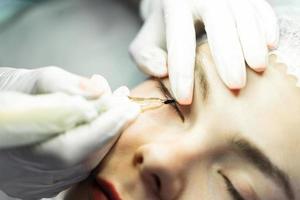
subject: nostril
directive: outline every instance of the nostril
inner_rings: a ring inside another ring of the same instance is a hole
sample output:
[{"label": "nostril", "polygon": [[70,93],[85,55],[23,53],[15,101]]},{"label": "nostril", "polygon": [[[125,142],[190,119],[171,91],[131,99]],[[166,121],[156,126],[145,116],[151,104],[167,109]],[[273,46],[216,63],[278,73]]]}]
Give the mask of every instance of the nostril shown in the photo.
[{"label": "nostril", "polygon": [[152,177],[154,181],[155,185],[157,191],[160,192],[161,190],[161,184],[162,186],[161,181],[161,180],[158,175],[154,174],[152,174]]},{"label": "nostril", "polygon": [[175,199],[183,189],[183,181],[181,177],[183,175],[185,168],[182,167],[186,165],[179,164],[174,166],[170,163],[178,162],[178,158],[182,161],[186,161],[176,155],[168,148],[166,148],[166,143],[152,143],[150,144],[145,144],[138,148],[132,158],[133,167],[136,168],[138,175],[146,189],[158,199]]},{"label": "nostril", "polygon": [[142,164],[144,161],[144,160],[143,156],[138,156],[136,161],[138,164]]},{"label": "nostril", "polygon": [[136,155],[134,159],[134,165],[139,165],[143,164],[144,160],[144,159],[143,155],[139,154],[141,155]]}]

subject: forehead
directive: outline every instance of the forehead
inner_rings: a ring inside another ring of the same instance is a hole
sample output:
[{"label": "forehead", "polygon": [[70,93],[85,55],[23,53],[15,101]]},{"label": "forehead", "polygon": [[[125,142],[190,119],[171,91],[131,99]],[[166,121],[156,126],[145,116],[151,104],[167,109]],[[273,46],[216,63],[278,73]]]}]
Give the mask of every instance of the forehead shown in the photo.
[{"label": "forehead", "polygon": [[296,87],[296,79],[287,75],[286,70],[284,65],[277,63],[275,57],[270,57],[270,62],[267,70],[262,74],[257,74],[248,69],[247,72],[247,86],[238,93],[230,92],[224,85],[217,74],[216,67],[213,62],[208,46],[205,44],[200,46],[197,52],[197,68],[202,68],[208,80],[208,87],[209,93],[207,102],[202,107],[202,114],[209,116],[213,118],[211,127],[215,127],[213,131],[220,132],[226,131],[239,134],[247,138],[262,150],[275,162],[280,166],[288,170],[295,176],[299,174],[300,160],[298,157],[300,150],[299,146],[300,142],[300,89]]}]

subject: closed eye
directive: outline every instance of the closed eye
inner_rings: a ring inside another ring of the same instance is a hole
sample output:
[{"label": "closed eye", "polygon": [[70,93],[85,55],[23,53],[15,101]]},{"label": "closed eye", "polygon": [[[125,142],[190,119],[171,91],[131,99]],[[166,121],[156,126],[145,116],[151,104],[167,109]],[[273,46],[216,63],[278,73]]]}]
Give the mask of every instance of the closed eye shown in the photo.
[{"label": "closed eye", "polygon": [[234,186],[228,177],[223,174],[223,173],[219,171],[218,173],[222,176],[225,182],[227,189],[227,190],[231,196],[233,200],[245,200]]}]

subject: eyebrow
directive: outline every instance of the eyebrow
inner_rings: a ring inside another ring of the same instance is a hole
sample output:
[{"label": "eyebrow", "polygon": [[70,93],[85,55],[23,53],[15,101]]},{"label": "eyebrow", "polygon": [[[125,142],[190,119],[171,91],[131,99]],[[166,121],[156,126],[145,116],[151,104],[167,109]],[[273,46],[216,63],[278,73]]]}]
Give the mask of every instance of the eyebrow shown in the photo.
[{"label": "eyebrow", "polygon": [[239,153],[245,158],[249,161],[261,172],[265,175],[273,180],[284,192],[288,199],[292,200],[296,199],[290,183],[289,178],[285,172],[284,172],[278,167],[271,162],[271,161],[261,150],[245,139],[233,139],[231,142],[231,146]]},{"label": "eyebrow", "polygon": [[201,96],[201,101],[205,101],[207,98],[209,91],[209,87],[207,77],[205,72],[204,71],[204,70],[201,65],[197,65],[199,66],[196,66],[195,73],[195,78],[196,80],[199,84],[199,92]]},{"label": "eyebrow", "polygon": [[168,100],[165,102],[169,101],[173,103],[167,103],[165,104],[170,104],[175,110],[176,112],[179,116],[183,123],[185,120],[185,118],[178,106],[178,102],[174,99],[169,90],[164,84],[161,79],[157,79],[157,81],[159,85],[161,90],[164,95]]}]

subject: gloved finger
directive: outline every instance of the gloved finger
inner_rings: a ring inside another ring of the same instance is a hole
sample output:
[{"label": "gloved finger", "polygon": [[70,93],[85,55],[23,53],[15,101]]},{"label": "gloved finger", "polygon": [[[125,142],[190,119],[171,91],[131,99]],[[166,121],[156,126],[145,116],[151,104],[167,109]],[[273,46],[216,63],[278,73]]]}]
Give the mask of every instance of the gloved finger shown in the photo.
[{"label": "gloved finger", "polygon": [[249,67],[258,72],[264,71],[267,65],[267,54],[268,52],[264,32],[262,31],[258,21],[255,15],[256,15],[254,8],[250,2],[248,1],[233,0],[229,0],[233,14],[235,20],[238,33],[242,47],[245,59]]},{"label": "gloved finger", "polygon": [[124,86],[122,86],[120,87],[113,92],[113,95],[123,97],[128,97],[130,93],[130,89],[129,91],[128,87]]},{"label": "gloved finger", "polygon": [[[238,33],[236,28],[235,21],[233,17],[227,1],[218,1],[218,6],[214,7],[213,9],[207,10],[203,16],[203,20],[207,34],[208,40],[217,69],[218,73],[225,84],[231,89],[239,89],[245,86],[246,80],[246,70],[245,63],[242,50],[239,39]],[[220,23],[220,19],[222,19],[222,23]],[[218,15],[214,14],[218,12]]]},{"label": "gloved finger", "polygon": [[142,71],[147,74],[158,77],[163,77],[167,75],[167,55],[164,49],[165,41],[165,33],[163,22],[162,12],[161,9],[152,13],[145,22],[139,33],[130,46],[129,50],[132,57]]},{"label": "gloved finger", "polygon": [[159,10],[160,8],[161,10],[161,0],[142,0],[140,4],[140,14],[143,20],[145,20],[149,18],[152,13]]},{"label": "gloved finger", "polygon": [[164,12],[166,27],[167,50],[168,52],[168,66],[169,78],[172,92],[177,101],[181,104],[190,104],[192,101],[194,81],[195,53],[196,55],[196,36],[193,17],[190,9],[186,1],[178,0],[164,0]]},{"label": "gloved finger", "polygon": [[93,83],[96,89],[97,87],[97,91],[94,92],[101,92],[101,95],[106,94],[111,94],[112,92],[110,87],[106,79],[102,76],[98,74],[95,74],[91,77],[92,85]]},{"label": "gloved finger", "polygon": [[106,111],[124,104],[131,102],[128,97],[130,93],[129,89],[125,86],[121,86],[121,87],[115,90],[112,95],[108,95],[106,94],[104,95],[100,98],[95,101],[93,101],[93,103],[95,107],[98,111],[100,113],[106,112]]},{"label": "gloved finger", "polygon": [[70,129],[73,128],[79,124],[89,122],[96,118],[98,114],[94,105],[83,98],[79,96],[72,96],[61,93],[55,93],[43,95],[29,95],[21,93],[11,92],[2,92],[0,95],[0,140],[1,146],[15,146],[26,145],[39,142],[53,136]]},{"label": "gloved finger", "polygon": [[62,92],[67,93],[73,95],[78,95],[83,96],[87,98],[98,98],[103,92],[102,86],[96,85],[92,81],[88,79],[72,73],[66,71],[58,67],[47,67],[39,69],[40,72],[37,83],[37,89],[36,93],[45,93]]},{"label": "gloved finger", "polygon": [[102,159],[117,139],[121,131],[131,122],[135,119],[140,112],[140,107],[136,104],[132,103],[128,103],[114,108],[104,113],[92,122],[93,123],[83,125],[67,132],[51,140],[39,145],[35,148],[35,152],[39,154],[51,155],[51,156],[60,160],[68,166],[71,166],[82,162],[88,158],[91,154],[100,150],[103,150],[103,155],[99,158]]},{"label": "gloved finger", "polygon": [[252,3],[256,10],[256,15],[257,13],[260,25],[264,31],[266,39],[267,44],[270,49],[274,49],[277,48],[279,40],[279,30],[278,21],[276,15],[274,11],[267,1],[263,0],[250,0],[251,4]]}]

